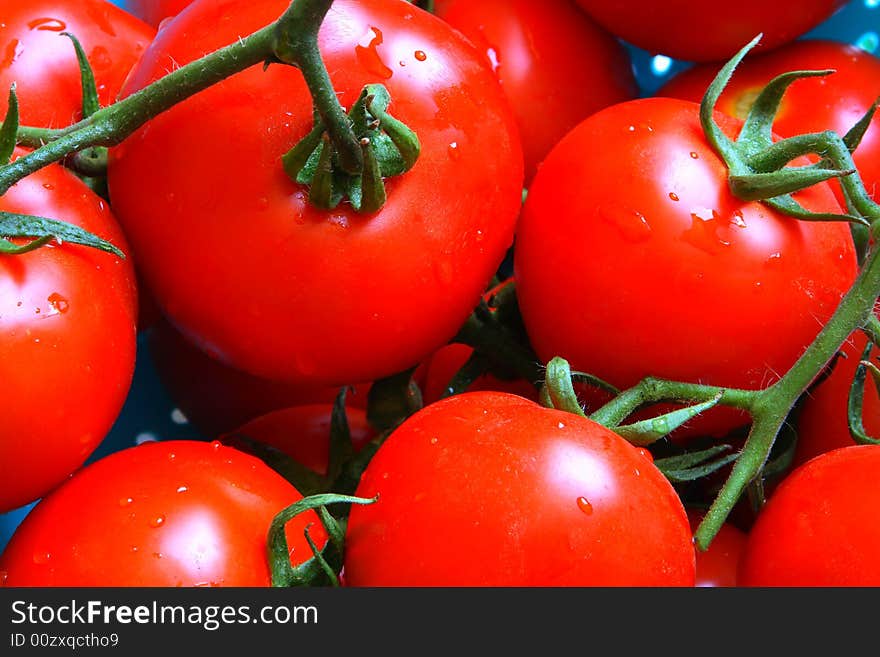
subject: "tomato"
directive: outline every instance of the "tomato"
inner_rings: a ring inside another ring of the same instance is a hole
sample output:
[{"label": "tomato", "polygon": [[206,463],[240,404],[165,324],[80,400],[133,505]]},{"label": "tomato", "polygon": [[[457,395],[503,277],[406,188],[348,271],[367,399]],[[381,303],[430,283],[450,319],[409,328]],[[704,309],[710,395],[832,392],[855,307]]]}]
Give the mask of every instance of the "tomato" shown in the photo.
[{"label": "tomato", "polygon": [[151,25],[158,27],[164,19],[172,17],[176,15],[194,1],[192,0],[128,0],[126,6],[129,11]]},{"label": "tomato", "polygon": [[876,483],[880,474],[880,446],[857,446],[853,445],[822,454],[798,468],[783,480],[758,517],[745,546],[739,572],[739,584],[747,586],[880,586],[880,570],[876,557],[880,544],[880,523],[878,519],[880,496]]},{"label": "tomato", "polygon": [[685,510],[671,485],[649,459],[615,433],[585,418],[540,406],[516,395],[492,392],[462,393],[426,407],[403,422],[378,450],[363,475],[356,496],[380,497],[373,505],[352,508],[347,529],[344,568],[349,586],[693,586],[695,557]]},{"label": "tomato", "polygon": [[[103,439],[118,416],[129,389],[134,371],[137,303],[134,275],[130,261],[86,246],[53,244],[25,254],[0,256],[0,377],[4,382],[4,412],[0,436],[0,513],[33,501],[50,490],[81,465]],[[71,173],[54,164],[22,180],[0,198],[0,211],[36,215],[75,224],[127,251],[126,242],[108,206]]]},{"label": "tomato", "polygon": [[588,115],[606,106],[636,97],[638,90],[627,51],[614,37],[598,26],[569,0],[548,0],[538,3],[528,0],[437,0],[434,5],[434,13],[465,34],[490,60],[513,106],[523,145],[527,184],[544,157],[562,136]]},{"label": "tomato", "polygon": [[[880,84],[880,59],[855,46],[825,40],[804,40],[787,45],[769,53],[745,59],[738,67],[731,81],[720,98],[717,108],[725,113],[744,119],[761,89],[777,75],[794,70],[815,70],[834,69],[834,74],[821,78],[809,78],[794,82],[783,98],[774,128],[779,135],[786,136],[832,130],[843,136],[863,117],[875,101]],[[875,117],[854,154],[854,160],[868,191],[873,194],[880,185],[880,118]],[[699,102],[717,72],[718,66],[707,64],[691,68],[677,75],[658,91],[657,95],[675,97]],[[841,204],[843,199],[835,182]]]},{"label": "tomato", "polygon": [[[724,523],[714,538],[706,551],[696,550],[696,587],[733,587],[737,585],[737,574],[739,561],[748,535],[730,523]],[[702,513],[689,509],[688,516],[692,533],[696,531],[702,519]]]},{"label": "tomato", "polygon": [[[170,397],[191,424],[207,438],[214,438],[269,412],[292,406],[316,403],[333,403],[339,393],[339,386],[311,386],[266,380],[227,366],[195,347],[165,321],[160,321],[147,332],[147,351],[160,380]],[[359,384],[346,395],[347,407],[365,408],[370,384]]]},{"label": "tomato", "polygon": [[[407,369],[450,340],[469,314],[511,245],[514,225],[521,204],[522,156],[511,111],[491,68],[462,36],[438,19],[406,3],[386,0],[334,2],[319,34],[323,54],[343,106],[354,102],[365,83],[383,82],[393,99],[390,111],[418,133],[423,153],[411,172],[387,181],[388,204],[372,216],[357,215],[347,204],[329,212],[309,206],[305,189],[286,178],[278,159],[311,129],[312,104],[299,71],[289,66],[256,66],[187,100],[151,121],[111,155],[109,174],[110,196],[142,265],[144,276],[165,314],[188,338],[226,363],[264,378],[336,385],[372,380]],[[262,0],[246,3],[224,0],[194,5],[163,29],[132,76],[126,94],[165,74],[169,60],[182,64],[271,22],[287,8],[287,0]]]},{"label": "tomato", "polygon": [[[700,127],[697,104],[674,99],[650,98],[619,104],[593,115],[563,139],[546,159],[532,186],[519,223],[514,266],[520,310],[532,344],[542,361],[558,355],[568,360],[574,370],[589,372],[623,389],[648,376],[755,390],[770,384],[790,367],[832,314],[857,273],[856,257],[848,226],[840,222],[798,222],[760,203],[740,201],[729,192],[726,166],[709,146]],[[745,414],[719,407],[692,421],[691,430],[717,436],[747,421]],[[841,212],[829,185],[821,184],[796,194],[800,203],[814,211]],[[740,123],[719,113],[716,120],[733,135]],[[582,157],[585,152],[603,152],[603,158]]]},{"label": "tomato", "polygon": [[[451,380],[473,353],[473,348],[463,344],[454,343],[437,350],[426,362],[424,372],[420,374],[423,380],[422,387],[423,399],[426,404],[439,400],[444,396]],[[537,401],[538,391],[532,384],[522,378],[508,379],[500,378],[491,373],[485,373],[477,378],[466,390],[471,391],[478,391],[482,390],[507,392],[525,397]]]},{"label": "tomato", "polygon": [[735,3],[709,3],[702,0],[668,0],[664,2],[652,0],[576,0],[579,5],[601,25],[616,35],[638,47],[656,54],[662,54],[678,59],[701,62],[726,60],[760,33],[764,34],[759,47],[768,50],[792,41],[825,20],[845,4],[846,0],[803,0],[798,2],[796,12],[788,3],[768,3],[761,0],[745,0]]},{"label": "tomato", "polygon": [[[147,443],[115,453],[84,468],[36,506],[19,526],[0,558],[0,578],[8,586],[269,586],[270,580],[266,546],[269,525],[278,512],[302,498],[296,489],[259,460],[227,446],[196,441],[170,441]],[[318,547],[327,539],[316,515],[310,512],[296,517],[285,527],[294,565],[313,556],[303,534],[306,523],[314,523],[310,532]]]},{"label": "tomato", "polygon": [[[847,415],[849,393],[854,376],[866,344],[866,338],[859,332],[843,345],[843,357],[839,358],[830,376],[816,387],[808,392],[797,418],[797,430],[798,438],[793,463],[796,467],[825,452],[855,444],[849,430]],[[880,438],[880,398],[869,374],[866,380],[864,397],[863,422],[868,435]],[[872,354],[876,360],[877,352],[876,347]]]},{"label": "tomato", "polygon": [[[305,404],[271,412],[250,421],[222,438],[223,442],[238,447],[241,436],[275,448],[297,462],[322,475],[327,474],[333,405],[327,404]],[[358,450],[375,437],[376,432],[369,424],[364,410],[354,408],[345,410],[353,447]],[[247,447],[242,446],[243,451],[247,451]]]},{"label": "tomato", "polygon": [[[94,71],[100,103],[107,106],[116,98],[128,73],[156,34],[151,27],[106,0],[0,0],[0,14],[3,18],[0,30],[0,86],[4,97],[12,83],[16,81],[22,124],[41,127],[64,127],[81,119],[82,95],[79,69],[73,43],[60,32],[70,32],[80,41]],[[5,114],[6,102],[2,101],[0,114]]]}]

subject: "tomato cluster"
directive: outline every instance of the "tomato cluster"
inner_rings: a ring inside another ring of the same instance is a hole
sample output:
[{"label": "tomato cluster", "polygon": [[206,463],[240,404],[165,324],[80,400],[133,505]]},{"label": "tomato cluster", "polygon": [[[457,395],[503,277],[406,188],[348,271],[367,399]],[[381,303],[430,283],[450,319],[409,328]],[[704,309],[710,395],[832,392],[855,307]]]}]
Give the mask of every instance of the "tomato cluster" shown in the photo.
[{"label": "tomato cluster", "polygon": [[[622,586],[875,585],[876,513],[866,501],[880,469],[880,445],[863,445],[880,426],[880,404],[865,335],[857,330],[793,405],[770,461],[703,552],[692,539],[733,459],[690,469],[699,450],[739,450],[751,419],[745,408],[713,407],[646,447],[600,411],[617,393],[649,377],[737,391],[759,391],[780,382],[829,322],[860,273],[866,255],[847,221],[799,221],[764,199],[735,196],[727,160],[708,136],[700,102],[724,62],[761,31],[761,46],[740,64],[710,117],[728,139],[736,139],[764,85],[788,70],[836,69],[836,74],[794,81],[773,122],[773,140],[832,130],[842,136],[866,116],[853,158],[868,196],[880,185],[880,128],[870,112],[880,91],[880,62],[869,51],[826,39],[799,39],[846,3],[831,0],[802,3],[797,15],[762,3],[740,3],[728,17],[695,2],[335,0],[316,35],[320,54],[350,128],[364,129],[362,173],[347,171],[306,66],[271,56],[147,117],[119,144],[107,138],[106,172],[99,185],[71,156],[21,179],[0,200],[0,308],[0,351],[8,405],[0,431],[0,514],[37,501],[0,555],[0,586],[262,586],[295,581],[324,584],[330,568],[346,586]],[[14,87],[23,133],[39,135],[11,154],[14,161],[90,122],[88,86],[73,40],[89,63],[100,108],[123,102],[148,106],[155,83],[272,23],[290,7],[290,0],[130,0],[125,11],[103,0],[0,0],[0,83]],[[191,435],[163,436],[91,461],[131,395],[135,363],[149,363]],[[23,254],[29,233],[1,232],[19,215],[66,221],[114,245],[113,253],[55,239]],[[634,48],[698,63],[641,99],[631,58]],[[823,181],[791,192],[791,202],[824,218],[857,211],[845,186]],[[288,549],[279,562],[273,519],[296,503],[305,507],[281,528]],[[417,135],[418,158],[407,168],[386,164],[406,156],[398,124]],[[576,373],[561,392],[544,368],[561,357]],[[294,175],[282,164],[315,134],[314,150]],[[385,201],[365,209],[374,157]],[[683,403],[632,407],[637,421],[681,407]],[[311,504],[311,493],[354,495],[359,503]],[[377,84],[391,96],[387,111],[374,109]],[[814,171],[820,158],[799,157],[793,164]],[[558,400],[576,394],[574,410]]]}]

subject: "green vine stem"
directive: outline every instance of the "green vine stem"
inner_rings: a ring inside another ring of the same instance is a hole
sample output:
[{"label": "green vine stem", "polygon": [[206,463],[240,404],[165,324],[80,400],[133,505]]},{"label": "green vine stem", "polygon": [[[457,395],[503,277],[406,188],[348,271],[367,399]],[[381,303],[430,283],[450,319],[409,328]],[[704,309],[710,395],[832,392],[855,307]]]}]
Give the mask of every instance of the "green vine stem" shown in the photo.
[{"label": "green vine stem", "polygon": [[281,62],[293,65],[300,69],[313,96],[315,106],[345,166],[360,172],[362,165],[362,152],[349,121],[330,84],[328,74],[317,50],[317,31],[333,0],[295,0],[277,21],[227,46],[183,66],[128,97],[98,111],[79,122],[63,129],[47,130],[24,128],[20,130],[20,143],[38,146],[34,151],[0,168],[0,196],[21,179],[76,152],[95,146],[116,146],[146,122],[189,97],[249,67],[266,62]]}]

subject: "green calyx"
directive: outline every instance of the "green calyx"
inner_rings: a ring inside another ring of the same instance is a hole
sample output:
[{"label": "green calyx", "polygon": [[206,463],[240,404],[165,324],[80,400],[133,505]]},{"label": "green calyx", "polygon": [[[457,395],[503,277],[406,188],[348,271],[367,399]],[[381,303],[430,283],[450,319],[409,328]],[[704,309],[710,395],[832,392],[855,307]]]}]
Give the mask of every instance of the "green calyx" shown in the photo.
[{"label": "green calyx", "polygon": [[309,186],[309,201],[319,208],[332,209],[347,200],[357,213],[371,214],[382,208],[386,200],[385,178],[403,174],[412,168],[419,156],[420,144],[414,132],[387,112],[391,99],[383,84],[366,85],[347,116],[363,153],[363,170],[359,173],[353,174],[346,171],[341,165],[338,152],[319,115],[315,112],[313,129],[282,158],[283,167],[288,176],[297,183]]},{"label": "green calyx", "polygon": [[[796,136],[773,142],[772,127],[785,92],[792,83],[800,79],[830,75],[832,70],[789,72],[774,78],[758,95],[736,140],[729,139],[715,121],[713,114],[718,100],[738,64],[759,41],[760,36],[749,43],[721,69],[703,99],[700,112],[701,121],[706,137],[728,166],[730,189],[734,195],[744,200],[761,201],[783,213],[801,220],[816,221],[847,221],[853,224],[854,235],[860,245],[866,244],[869,209],[873,204],[864,188],[852,159],[852,153],[862,138],[875,111],[876,105],[843,138],[831,131]],[[818,213],[806,210],[791,194],[832,178],[840,178],[850,205],[847,213]],[[812,154],[821,158],[817,163],[805,166],[787,166],[797,158]]]}]

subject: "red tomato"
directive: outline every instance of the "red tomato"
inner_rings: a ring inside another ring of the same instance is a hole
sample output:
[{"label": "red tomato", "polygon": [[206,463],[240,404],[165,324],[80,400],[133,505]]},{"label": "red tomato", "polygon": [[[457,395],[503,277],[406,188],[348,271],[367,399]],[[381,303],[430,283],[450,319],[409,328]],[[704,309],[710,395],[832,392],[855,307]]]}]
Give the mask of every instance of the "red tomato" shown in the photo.
[{"label": "red tomato", "polygon": [[[123,406],[134,373],[137,301],[134,275],[130,262],[86,246],[53,244],[22,255],[0,255],[0,378],[4,383],[4,408],[0,437],[0,513],[40,498],[81,465],[103,439]],[[107,205],[71,173],[54,164],[22,180],[0,198],[0,211],[43,216],[77,225],[127,251],[126,241]]]},{"label": "red tomato", "polygon": [[876,558],[880,545],[880,491],[876,484],[880,474],[880,446],[854,446],[828,452],[806,463],[783,480],[758,517],[746,544],[739,571],[739,584],[747,586],[880,586],[880,566]]},{"label": "red tomato", "polygon": [[670,483],[637,449],[606,428],[580,416],[544,408],[528,400],[507,393],[477,392],[457,395],[426,407],[405,421],[379,449],[364,473],[355,495],[380,496],[372,506],[352,508],[347,530],[345,558],[346,582],[352,586],[693,586],[695,557],[685,510]]},{"label": "red tomato", "polygon": [[721,61],[729,58],[758,34],[763,33],[760,48],[770,49],[792,41],[816,26],[845,4],[846,0],[801,0],[794,11],[792,5],[784,2],[768,3],[761,0],[745,0],[735,3],[710,3],[703,0],[667,0],[661,3],[654,0],[576,0],[596,21],[614,34],[642,49],[689,61]]},{"label": "red tomato", "polygon": [[[437,350],[425,363],[425,371],[421,373],[424,404],[440,400],[444,395],[452,378],[465,363],[473,353],[473,349],[466,345],[454,343]],[[534,385],[523,379],[501,379],[490,373],[486,373],[477,378],[468,388],[469,391],[500,391],[515,394],[537,401],[538,392]]]},{"label": "red tomato", "polygon": [[[299,71],[289,66],[257,66],[203,92],[154,119],[111,155],[109,178],[111,198],[133,244],[149,286],[166,315],[185,335],[229,364],[265,378],[337,385],[380,378],[411,367],[451,339],[471,311],[511,245],[514,224],[521,205],[522,155],[511,111],[491,68],[462,36],[438,19],[406,3],[381,0],[336,1],[322,26],[320,43],[343,105],[353,103],[365,83],[383,82],[393,97],[391,112],[418,132],[423,154],[411,172],[388,181],[388,204],[373,216],[356,215],[347,204],[329,212],[309,206],[305,189],[286,178],[278,159],[311,128],[312,104]],[[182,64],[271,22],[287,8],[287,0],[223,1],[195,4],[163,29],[132,76],[127,94],[165,74],[169,60]],[[230,156],[238,173],[229,185]],[[198,239],[180,240],[181,231]]]},{"label": "red tomato", "polygon": [[[696,550],[696,587],[733,587],[737,585],[737,575],[738,565],[746,540],[746,534],[732,524],[725,523],[718,532],[709,547],[706,551]],[[691,531],[695,532],[702,519],[702,513],[694,511],[688,511],[688,515]]]},{"label": "red tomato", "polygon": [[[865,336],[858,331],[843,347],[844,358],[839,358],[831,375],[817,387],[809,392],[803,403],[797,422],[798,439],[793,462],[794,466],[801,465],[814,457],[831,450],[856,444],[850,434],[847,417],[848,399],[853,378],[866,344]],[[866,380],[864,398],[863,421],[866,430],[872,437],[880,437],[880,398],[869,374]],[[877,353],[876,347],[872,353],[876,359]]]},{"label": "red tomato", "polygon": [[[831,130],[843,135],[859,121],[873,104],[880,88],[880,59],[854,46],[830,41],[806,40],[793,43],[767,54],[745,59],[738,67],[731,81],[720,98],[717,108],[729,115],[744,119],[761,89],[776,76],[789,71],[834,69],[836,73],[822,78],[809,78],[794,83],[783,98],[773,130],[781,136],[786,136]],[[675,97],[699,102],[718,70],[717,65],[700,65],[680,73],[658,91],[657,95]],[[853,157],[868,191],[873,193],[880,185],[880,119],[876,116]],[[838,201],[844,201],[838,190]]]},{"label": "red tomato", "polygon": [[[264,414],[292,406],[316,403],[333,403],[341,388],[334,386],[311,386],[266,380],[227,366],[195,347],[166,322],[160,321],[149,331],[147,341],[148,351],[160,380],[172,399],[190,423],[202,432],[208,439],[230,431]],[[348,408],[366,408],[370,384],[359,384],[347,393],[346,402]]]},{"label": "red tomato", "polygon": [[158,27],[165,18],[169,18],[176,15],[194,1],[192,0],[128,0],[126,4],[127,9],[132,13],[153,26]]},{"label": "red tomato", "polygon": [[[576,370],[589,372],[624,389],[649,376],[741,388],[761,388],[773,382],[791,366],[829,318],[856,275],[856,256],[846,223],[798,222],[758,202],[741,202],[729,192],[726,167],[706,142],[699,121],[697,104],[673,99],[651,98],[620,104],[595,114],[566,136],[546,159],[530,190],[519,226],[514,264],[519,304],[532,343],[542,361],[561,355]],[[748,419],[741,413],[716,408],[691,423],[692,431],[719,435]],[[797,194],[799,202],[816,211],[841,212],[830,188],[824,183]],[[717,120],[732,135],[740,123],[718,113]],[[603,158],[584,158],[584,151],[603,152]]]},{"label": "red tomato", "polygon": [[627,51],[614,37],[599,27],[569,0],[547,0],[537,3],[532,0],[437,0],[434,4],[434,13],[465,34],[491,62],[514,109],[523,145],[527,185],[537,167],[555,143],[567,132],[588,115],[606,106],[636,97],[638,90]]},{"label": "red tomato", "polygon": [[[8,586],[266,586],[271,582],[266,547],[268,529],[275,514],[302,498],[296,489],[258,459],[226,446],[195,441],[152,442],[117,452],[84,468],[40,503],[25,517],[0,558],[0,580]],[[327,538],[315,513],[299,515],[285,527],[294,565],[313,556],[303,534],[306,524],[313,523],[311,535],[319,547]]]},{"label": "red tomato", "polygon": [[[329,459],[329,450],[333,405],[327,404],[307,404],[270,412],[249,422],[222,438],[225,443],[238,447],[237,437],[242,436],[277,449],[302,465],[322,475],[326,475]],[[347,409],[346,414],[353,447],[358,450],[377,434],[367,421],[365,410],[353,408]],[[247,451],[247,446],[242,446],[243,451]]]},{"label": "red tomato", "polygon": [[[43,127],[64,127],[81,119],[82,95],[79,69],[73,43],[59,33],[67,31],[74,34],[81,43],[93,69],[102,105],[110,104],[117,96],[128,73],[156,34],[152,28],[106,0],[0,0],[0,14],[3,18],[0,32],[0,87],[4,98],[11,84],[16,81],[22,124]],[[0,105],[0,114],[5,114],[5,99]]]}]

